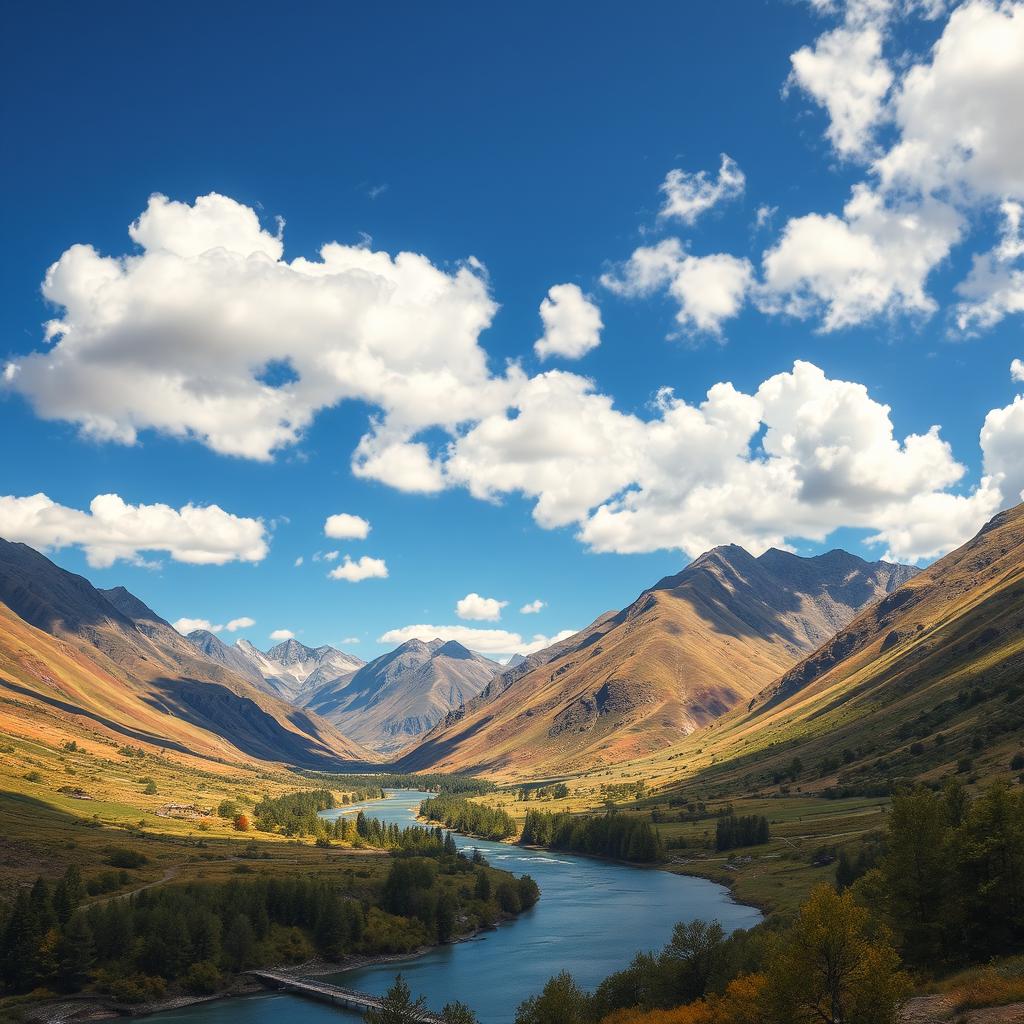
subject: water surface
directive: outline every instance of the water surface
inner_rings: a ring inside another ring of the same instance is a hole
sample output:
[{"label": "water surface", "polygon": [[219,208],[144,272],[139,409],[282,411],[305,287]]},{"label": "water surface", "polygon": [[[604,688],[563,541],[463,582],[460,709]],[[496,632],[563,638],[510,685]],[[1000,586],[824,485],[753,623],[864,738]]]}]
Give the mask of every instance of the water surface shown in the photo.
[{"label": "water surface", "polygon": [[[417,959],[349,971],[328,979],[365,992],[384,993],[400,969],[415,994],[425,994],[430,1008],[438,1011],[445,1003],[459,999],[476,1009],[482,1024],[513,1024],[516,1007],[524,998],[539,991],[552,974],[568,969],[582,986],[591,988],[611,972],[625,966],[636,952],[663,947],[677,920],[717,919],[727,931],[756,924],[761,919],[758,910],[734,903],[727,889],[704,880],[559,853],[531,850],[456,836],[460,850],[480,849],[493,866],[534,877],[543,892],[540,903],[514,920],[471,940],[438,948]],[[294,996],[270,994],[203,1004],[154,1016],[158,1024],[332,1024],[358,1020],[359,1016]],[[371,816],[404,826],[414,823],[420,801],[430,794],[404,790],[390,792],[389,799],[357,804]],[[323,812],[324,817],[335,818],[354,809],[350,807]]]}]

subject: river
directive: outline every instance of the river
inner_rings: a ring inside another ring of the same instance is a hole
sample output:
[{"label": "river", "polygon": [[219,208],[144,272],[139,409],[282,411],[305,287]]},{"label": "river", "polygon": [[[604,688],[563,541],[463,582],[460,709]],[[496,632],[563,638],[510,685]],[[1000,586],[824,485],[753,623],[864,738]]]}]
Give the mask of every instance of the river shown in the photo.
[{"label": "river", "polygon": [[[758,910],[735,903],[725,887],[700,879],[560,853],[533,850],[456,836],[457,845],[464,850],[480,849],[493,866],[534,876],[542,891],[541,902],[515,920],[467,941],[439,947],[418,958],[345,972],[327,979],[361,991],[383,994],[399,969],[416,995],[425,994],[429,1008],[439,1011],[447,1001],[461,1000],[476,1009],[482,1024],[513,1024],[518,1003],[540,990],[551,975],[568,969],[580,984],[591,989],[608,974],[627,965],[636,952],[663,947],[677,920],[717,919],[727,931],[756,924],[761,919]],[[336,1024],[359,1020],[359,1016],[295,996],[269,994],[218,1001],[154,1015],[153,1024]],[[375,818],[405,826],[413,823],[421,800],[430,794],[403,790],[391,792],[388,799],[356,805]],[[350,806],[322,813],[331,819],[356,809]]]}]

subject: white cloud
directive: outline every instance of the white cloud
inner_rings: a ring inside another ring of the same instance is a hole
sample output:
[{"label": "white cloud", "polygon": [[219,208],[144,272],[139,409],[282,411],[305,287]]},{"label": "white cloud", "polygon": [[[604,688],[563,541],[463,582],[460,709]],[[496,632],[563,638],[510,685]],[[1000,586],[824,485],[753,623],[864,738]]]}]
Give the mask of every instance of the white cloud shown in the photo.
[{"label": "white cloud", "polygon": [[876,166],[884,184],[930,192],[948,187],[972,197],[1024,197],[1024,124],[1018,112],[1024,107],[1024,4],[970,0],[953,10],[927,61],[916,64],[905,73],[893,103],[893,113],[900,139]]},{"label": "white cloud", "polygon": [[[792,537],[821,541],[840,525],[873,530],[894,556],[915,561],[944,546],[947,551],[964,540],[963,516],[948,515],[937,498],[962,479],[964,471],[936,426],[896,439],[888,407],[873,400],[861,383],[832,380],[811,363],[797,362],[791,371],[774,375],[749,395],[724,382],[713,386],[702,403],[692,406],[666,390],[660,394],[655,415],[648,420],[618,410],[584,378],[557,370],[537,376],[525,386],[512,413],[487,417],[452,444],[445,469],[449,481],[488,501],[515,492],[534,500],[533,518],[545,529],[577,524],[579,538],[594,550],[627,553],[677,548],[693,556],[719,543],[738,542],[757,552]],[[934,515],[936,536],[918,547],[915,538],[897,529],[911,515]],[[981,521],[992,495],[981,496],[965,510]]]},{"label": "white cloud", "polygon": [[286,629],[276,629],[270,633],[269,638],[274,641],[283,641],[296,638],[293,631]]},{"label": "white cloud", "polygon": [[745,176],[734,160],[723,152],[717,178],[711,181],[705,171],[693,173],[677,169],[670,170],[660,188],[665,197],[664,202],[659,212],[659,217],[677,219],[690,226],[703,214],[719,203],[742,195],[745,188]]},{"label": "white cloud", "polygon": [[[155,196],[129,232],[143,252],[118,257],[104,256],[88,245],[72,245],[47,272],[42,292],[61,312],[47,327],[48,349],[13,360],[4,385],[25,395],[41,417],[74,422],[90,437],[132,444],[143,429],[196,440],[221,453],[266,460],[278,449],[295,443],[318,411],[353,398],[380,410],[380,422],[358,455],[356,471],[401,487],[403,471],[412,468],[411,489],[425,489],[420,449],[402,447],[410,434],[435,424],[449,429],[502,406],[523,375],[514,368],[505,376],[492,376],[478,338],[496,312],[481,265],[471,258],[447,273],[416,253],[389,254],[333,242],[323,245],[317,259],[284,260],[281,233],[263,231],[253,210],[216,193],[188,205]],[[269,367],[283,372],[276,385],[263,379]]]},{"label": "white cloud", "polygon": [[378,637],[377,643],[398,645],[412,639],[419,639],[425,642],[435,639],[447,641],[453,640],[472,650],[485,654],[530,654],[574,634],[573,630],[565,630],[552,637],[536,634],[528,642],[518,633],[497,629],[484,629],[459,625],[439,625],[415,624],[390,630]]},{"label": "white cloud", "polygon": [[599,308],[576,284],[553,285],[539,307],[545,334],[534,344],[535,353],[542,359],[557,356],[568,359],[578,359],[600,344],[600,334],[603,327]]},{"label": "white cloud", "polygon": [[1011,373],[1011,379],[1016,382],[1024,382],[1024,361],[1018,358],[1014,358],[1011,363],[1010,371]]},{"label": "white cloud", "polygon": [[336,550],[332,550],[324,553],[322,557],[324,561],[333,562],[337,560],[340,555],[340,552]]},{"label": "white cloud", "polygon": [[471,592],[457,602],[456,611],[458,617],[465,620],[486,621],[500,621],[502,609],[507,606],[508,602],[492,598],[483,597],[475,592]]},{"label": "white cloud", "polygon": [[521,614],[537,614],[546,606],[545,602],[539,599],[538,599],[523,605],[519,610]]},{"label": "white cloud", "polygon": [[670,238],[650,247],[637,248],[617,273],[602,275],[602,284],[614,293],[627,297],[643,297],[665,288],[678,305],[677,321],[684,330],[720,334],[723,321],[735,317],[740,311],[753,282],[753,269],[749,261],[725,253],[697,256],[686,253],[678,239]]},{"label": "white cloud", "polygon": [[164,552],[176,561],[194,564],[220,565],[233,561],[260,562],[268,552],[266,528],[262,520],[235,516],[216,505],[202,506],[187,504],[178,510],[163,504],[131,505],[115,494],[97,495],[90,503],[88,511],[77,510],[56,503],[43,493],[25,497],[0,496],[0,535],[11,541],[20,541],[38,548],[55,549],[80,545],[91,567],[105,568],[122,559],[142,564],[141,552]]},{"label": "white cloud", "polygon": [[385,561],[381,559],[363,556],[356,561],[352,560],[350,556],[346,555],[342,565],[336,567],[328,574],[330,579],[341,579],[352,583],[373,578],[388,578],[388,571]]},{"label": "white cloud", "polygon": [[809,94],[828,112],[830,119],[827,135],[838,153],[844,156],[861,156],[871,147],[872,131],[883,115],[883,101],[893,82],[893,73],[882,55],[883,31],[879,23],[861,22],[843,26],[820,36],[813,47],[804,46],[791,56],[792,69],[790,81]]},{"label": "white cloud", "polygon": [[185,635],[196,630],[204,630],[215,634],[223,631],[234,632],[252,627],[256,623],[252,618],[244,616],[230,620],[227,624],[213,624],[208,619],[181,617],[171,625],[180,633]]},{"label": "white cloud", "polygon": [[579,631],[566,629],[552,636],[546,636],[542,634],[534,634],[529,642],[522,643],[513,653],[518,653],[525,656],[547,648],[572,636]]},{"label": "white cloud", "polygon": [[304,561],[303,556],[298,556],[294,562],[294,567],[299,567],[303,565]]},{"label": "white cloud", "polygon": [[[863,0],[846,4],[843,24],[794,54],[792,80],[830,111],[829,137],[840,154],[865,163],[869,179],[857,185],[842,215],[813,213],[789,220],[778,243],[764,255],[763,310],[822,318],[824,331],[844,327],[882,315],[932,315],[937,305],[927,289],[928,279],[980,213],[1001,205],[1008,225],[1002,243],[989,252],[973,255],[973,268],[961,286],[955,321],[962,332],[988,328],[1009,314],[1024,311],[1024,271],[1013,263],[1022,253],[1007,250],[1008,236],[1020,242],[1018,205],[1024,197],[1024,123],[1017,113],[1024,104],[1024,3],[969,0],[954,8],[930,52],[907,61],[901,53],[887,61],[884,51],[893,41],[888,25],[893,17],[916,14],[931,18],[946,13],[942,0]],[[882,124],[891,145],[881,151],[875,129]],[[820,11],[837,14],[841,4],[819,3]]]},{"label": "white cloud", "polygon": [[334,539],[366,539],[371,529],[371,525],[367,520],[359,516],[346,513],[340,513],[329,516],[326,520],[324,526],[324,532],[327,537]]},{"label": "white cloud", "polygon": [[341,640],[340,643],[347,646],[358,644],[361,642],[359,637],[349,636],[351,637],[346,637]]},{"label": "white cloud", "polygon": [[[1000,240],[990,252],[974,256],[970,273],[957,289],[963,300],[957,307],[956,316],[958,327],[964,331],[991,327],[1008,315],[1024,311],[1024,269],[1019,262],[1024,253],[1024,238],[1021,231],[1024,204],[1008,200],[1001,204],[1003,224]],[[1020,366],[1020,360],[1014,362]],[[1018,379],[1014,370],[1014,379]]]},{"label": "white cloud", "polygon": [[172,624],[173,628],[184,636],[196,630],[203,630],[212,633],[220,633],[225,627],[221,624],[212,624],[208,619],[196,618],[181,617]]},{"label": "white cloud", "polygon": [[928,316],[937,307],[924,288],[929,274],[948,254],[961,235],[962,217],[952,206],[931,198],[902,205],[891,203],[883,195],[862,184],[855,187],[841,217],[814,213],[789,220],[778,243],[763,254],[764,284],[761,294],[762,309],[803,317],[821,315],[824,332],[846,327],[885,313],[911,313]]}]

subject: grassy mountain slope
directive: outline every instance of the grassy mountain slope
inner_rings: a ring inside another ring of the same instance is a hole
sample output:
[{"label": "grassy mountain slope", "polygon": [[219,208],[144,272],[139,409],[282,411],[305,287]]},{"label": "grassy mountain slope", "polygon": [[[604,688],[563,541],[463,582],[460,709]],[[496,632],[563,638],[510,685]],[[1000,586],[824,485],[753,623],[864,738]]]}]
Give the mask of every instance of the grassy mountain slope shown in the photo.
[{"label": "grassy mountain slope", "polygon": [[75,728],[96,729],[127,742],[144,743],[205,757],[283,761],[309,767],[328,767],[349,760],[365,763],[375,757],[312,714],[291,707],[258,691],[250,682],[205,657],[166,622],[122,588],[103,594],[82,577],[66,572],[28,546],[0,541],[0,693],[16,703],[4,703],[3,715],[10,715],[13,731],[30,710],[49,718],[49,729],[61,722],[73,738]]},{"label": "grassy mountain slope", "polygon": [[956,773],[966,780],[1009,774],[1011,757],[1020,751],[1024,714],[1024,508],[1022,504],[995,517],[977,536],[862,613],[814,653],[772,682],[743,706],[699,734],[630,768],[655,780],[690,778],[721,792],[768,791],[799,786],[802,791],[884,792],[896,779],[938,779]]},{"label": "grassy mountain slope", "polygon": [[402,761],[403,767],[482,771],[506,778],[575,773],[599,764],[613,764],[665,748],[751,697],[848,622],[863,607],[883,596],[913,574],[914,570],[885,563],[869,563],[839,550],[807,560],[774,549],[756,559],[737,545],[712,550],[648,590],[622,612],[606,615],[556,648],[502,674],[460,715],[451,716]]}]

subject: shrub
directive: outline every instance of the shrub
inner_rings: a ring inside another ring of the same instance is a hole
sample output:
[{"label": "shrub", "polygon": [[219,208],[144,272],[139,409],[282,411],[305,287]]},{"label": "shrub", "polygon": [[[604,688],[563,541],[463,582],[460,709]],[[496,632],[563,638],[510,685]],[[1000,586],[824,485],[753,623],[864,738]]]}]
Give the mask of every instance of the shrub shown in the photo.
[{"label": "shrub", "polygon": [[243,813],[235,816],[233,823],[235,830],[241,832],[249,831],[250,824],[249,817]]},{"label": "shrub", "polygon": [[127,848],[110,848],[106,861],[109,865],[119,868],[135,869],[149,862],[148,857],[139,851]]},{"label": "shrub", "polygon": [[188,992],[202,995],[215,993],[221,986],[222,980],[220,973],[214,964],[208,961],[204,961],[192,965],[181,980],[182,987]]}]

